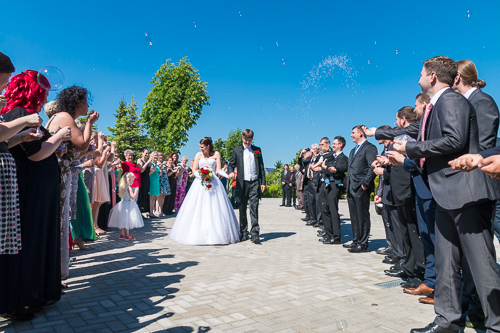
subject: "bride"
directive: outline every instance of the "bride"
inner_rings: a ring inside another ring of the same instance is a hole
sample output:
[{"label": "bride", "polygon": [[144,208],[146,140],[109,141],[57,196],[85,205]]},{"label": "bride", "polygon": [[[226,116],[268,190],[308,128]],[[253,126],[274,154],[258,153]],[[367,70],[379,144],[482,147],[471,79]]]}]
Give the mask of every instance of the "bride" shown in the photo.
[{"label": "bride", "polygon": [[[227,178],[227,174],[221,170],[221,160],[219,152],[213,151],[213,144],[210,137],[204,137],[199,144],[201,152],[197,153],[194,162],[193,169],[193,173],[196,177],[180,208],[173,226],[168,237],[181,244],[196,245],[217,245],[234,243],[240,240],[240,236],[239,225],[235,214],[224,187],[216,175],[218,174]],[[211,182],[212,187],[208,189],[201,183],[201,178],[198,173],[199,169],[207,166],[213,170],[213,178]]]}]

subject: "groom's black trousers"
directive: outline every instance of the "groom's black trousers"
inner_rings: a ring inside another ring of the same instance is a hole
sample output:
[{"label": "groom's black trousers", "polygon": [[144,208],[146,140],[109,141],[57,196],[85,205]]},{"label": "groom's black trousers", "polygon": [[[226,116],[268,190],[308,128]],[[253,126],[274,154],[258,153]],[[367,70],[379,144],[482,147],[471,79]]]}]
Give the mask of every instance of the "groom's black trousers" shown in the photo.
[{"label": "groom's black trousers", "polygon": [[320,186],[319,195],[319,200],[323,219],[324,229],[327,237],[331,239],[337,240],[341,240],[340,227],[340,217],[338,211],[338,204],[339,200],[338,195],[338,188],[334,183],[330,186],[326,187],[323,181]]},{"label": "groom's black trousers", "polygon": [[250,209],[251,223],[251,227],[250,234],[259,236],[260,229],[258,223],[258,215],[259,193],[260,188],[258,180],[252,181],[244,181],[244,185],[242,191],[239,209],[240,219],[240,231],[243,235],[248,233],[247,206],[248,202]]}]

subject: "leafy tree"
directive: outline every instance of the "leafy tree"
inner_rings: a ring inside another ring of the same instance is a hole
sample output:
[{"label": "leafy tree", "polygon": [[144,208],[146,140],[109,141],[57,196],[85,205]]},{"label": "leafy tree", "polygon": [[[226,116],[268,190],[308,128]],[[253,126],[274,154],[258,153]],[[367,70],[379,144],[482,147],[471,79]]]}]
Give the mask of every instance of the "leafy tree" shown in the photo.
[{"label": "leafy tree", "polygon": [[[82,117],[78,118],[79,121],[83,123],[86,123],[88,118],[88,116],[84,116],[86,117]],[[98,128],[97,123],[93,123],[95,124],[92,124],[92,130],[97,131],[98,131]],[[90,111],[91,112],[95,110],[90,110],[89,113],[90,115]]]},{"label": "leafy tree", "polygon": [[222,161],[229,161],[232,153],[233,149],[243,144],[242,137],[242,130],[238,128],[230,131],[226,140],[219,138],[214,142],[214,150],[219,151]]},{"label": "leafy tree", "polygon": [[150,82],[153,86],[147,97],[141,115],[146,129],[151,138],[155,138],[156,146],[162,150],[171,152],[176,151],[183,147],[188,140],[188,130],[196,124],[196,120],[201,116],[203,106],[209,105],[210,98],[207,94],[207,83],[201,80],[197,69],[193,67],[186,57],[174,64],[169,58],[160,68],[156,73],[152,81]]},{"label": "leafy tree", "polygon": [[282,169],[283,167],[283,162],[282,164],[281,160],[279,160],[275,162],[274,167],[276,169]]},{"label": "leafy tree", "polygon": [[112,134],[108,139],[116,142],[121,155],[127,149],[133,150],[136,156],[140,156],[141,150],[145,147],[151,147],[148,145],[149,139],[143,133],[143,128],[137,113],[137,104],[132,95],[132,100],[130,104],[127,104],[124,100],[120,101],[118,109],[113,115],[115,116],[115,127],[108,127],[108,129]]}]

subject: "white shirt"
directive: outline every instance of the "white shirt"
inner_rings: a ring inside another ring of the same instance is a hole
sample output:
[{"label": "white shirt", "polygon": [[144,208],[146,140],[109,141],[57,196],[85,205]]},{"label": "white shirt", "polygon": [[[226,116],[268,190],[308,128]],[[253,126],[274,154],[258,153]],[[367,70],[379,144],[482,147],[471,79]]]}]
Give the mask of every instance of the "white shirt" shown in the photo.
[{"label": "white shirt", "polygon": [[477,87],[472,87],[474,88],[469,89],[464,95],[465,98],[469,99],[470,95],[476,90],[477,90]]},{"label": "white shirt", "polygon": [[244,150],[243,155],[244,163],[244,180],[247,181],[253,181],[257,179],[257,174],[255,164],[255,157],[251,148],[251,146],[247,148],[244,144],[243,146]]},{"label": "white shirt", "polygon": [[440,90],[431,98],[430,103],[431,104],[434,106],[435,106],[438,100],[443,93],[448,89],[450,89],[450,87],[445,87]]}]

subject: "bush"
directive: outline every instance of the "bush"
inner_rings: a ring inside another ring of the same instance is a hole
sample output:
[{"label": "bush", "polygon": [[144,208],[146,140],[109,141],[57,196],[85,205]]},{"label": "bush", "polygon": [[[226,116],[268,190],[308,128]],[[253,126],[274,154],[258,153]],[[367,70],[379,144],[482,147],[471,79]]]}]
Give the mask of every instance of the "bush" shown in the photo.
[{"label": "bush", "polygon": [[282,196],[282,189],[281,185],[277,184],[273,184],[266,186],[266,188],[264,192],[263,192],[261,196],[264,198],[281,198]]}]

